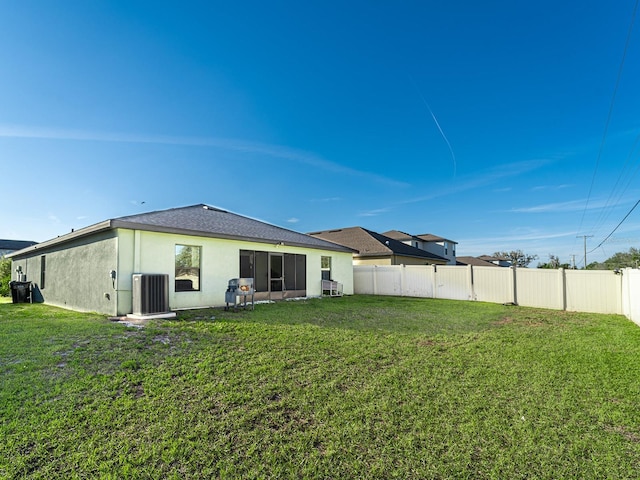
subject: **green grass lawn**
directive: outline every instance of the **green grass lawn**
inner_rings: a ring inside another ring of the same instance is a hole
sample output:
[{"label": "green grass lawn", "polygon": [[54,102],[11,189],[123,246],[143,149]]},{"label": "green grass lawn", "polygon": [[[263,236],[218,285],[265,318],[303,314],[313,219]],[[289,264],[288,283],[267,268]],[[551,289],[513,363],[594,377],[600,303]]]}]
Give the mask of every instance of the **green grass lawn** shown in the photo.
[{"label": "green grass lawn", "polygon": [[255,311],[227,312],[217,309],[182,312],[175,320],[152,321],[141,329],[110,322],[104,316],[76,313],[41,305],[0,303],[0,478],[335,478],[381,479],[442,478],[497,479],[638,478],[640,474],[640,328],[622,316],[571,313],[472,302],[362,296],[257,305]]}]

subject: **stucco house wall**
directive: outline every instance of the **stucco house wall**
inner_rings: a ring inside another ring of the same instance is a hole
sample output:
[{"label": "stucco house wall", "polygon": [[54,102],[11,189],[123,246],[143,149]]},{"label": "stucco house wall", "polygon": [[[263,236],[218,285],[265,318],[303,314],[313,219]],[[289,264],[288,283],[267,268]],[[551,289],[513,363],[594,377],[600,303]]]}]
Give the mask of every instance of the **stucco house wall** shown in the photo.
[{"label": "stucco house wall", "polygon": [[455,250],[456,244],[448,241],[438,243],[436,242],[423,242],[421,248],[426,251],[445,258],[447,259],[449,265],[456,265],[456,257]]},{"label": "stucco house wall", "polygon": [[359,257],[353,256],[352,264],[355,266],[358,265],[392,265],[391,257],[387,256],[383,257]]},{"label": "stucco house wall", "polygon": [[[16,269],[20,266],[28,281],[32,282],[34,300],[46,299],[46,303],[53,305],[80,311],[93,311],[115,315],[118,308],[115,289],[109,272],[117,268],[117,250],[118,243],[115,232],[101,232],[93,236],[80,238],[65,244],[39,249],[32,255],[27,254],[13,259],[12,279],[17,279]],[[45,268],[44,287],[42,283],[42,260],[43,256]]]},{"label": "stucco house wall", "polygon": [[[352,256],[348,253],[310,249],[261,243],[142,231],[130,231],[119,229],[119,250],[120,254],[119,269],[118,295],[120,306],[119,314],[131,312],[132,303],[132,273],[161,273],[169,275],[169,305],[171,309],[179,309],[212,306],[221,306],[225,304],[225,292],[228,285],[228,280],[239,276],[239,260],[240,250],[253,250],[306,255],[306,291],[308,297],[321,296],[321,256],[332,256],[332,272],[335,279],[343,284],[343,292],[348,295],[353,294],[353,279]],[[175,247],[178,244],[202,247],[201,256],[201,291],[176,292],[174,287],[175,275]]]},{"label": "stucco house wall", "polygon": [[[309,248],[304,242],[306,236],[216,209],[204,208],[207,213],[202,213],[202,205],[178,209],[167,214],[179,218],[181,210],[197,219],[202,215],[221,216],[221,222],[227,221],[235,228],[238,224],[258,235],[264,229],[268,235],[283,235],[282,239],[298,241],[301,245],[286,245],[284,241],[270,240],[262,242],[230,238],[219,238],[215,232],[211,236],[183,233],[157,231],[167,227],[153,225],[142,228],[126,228],[128,217],[103,222],[12,254],[13,279],[17,280],[16,270],[19,266],[34,287],[34,300],[79,311],[93,311],[110,315],[124,315],[132,312],[132,275],[138,273],[147,274],[169,274],[169,309],[193,308],[225,305],[225,294],[229,279],[240,277],[240,250],[306,255],[306,297],[321,296],[321,256],[331,256],[332,275],[335,280],[342,283],[344,294],[353,294],[352,250],[311,239]],[[188,245],[201,247],[200,266],[200,289],[196,291],[175,291],[176,245]],[[41,268],[43,256],[45,264],[44,287],[42,283]]]}]

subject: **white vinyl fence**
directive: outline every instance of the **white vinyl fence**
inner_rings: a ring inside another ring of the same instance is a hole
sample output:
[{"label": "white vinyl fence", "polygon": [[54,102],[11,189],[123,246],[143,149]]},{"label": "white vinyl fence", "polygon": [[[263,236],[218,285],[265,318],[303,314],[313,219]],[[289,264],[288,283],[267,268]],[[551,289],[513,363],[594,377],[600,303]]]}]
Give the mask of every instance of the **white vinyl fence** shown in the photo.
[{"label": "white vinyl fence", "polygon": [[640,326],[640,269],[625,269],[618,273],[611,271],[511,268],[459,266],[384,266],[360,265],[354,267],[354,293],[359,294],[389,295],[479,301],[573,311],[601,313],[624,314]]}]

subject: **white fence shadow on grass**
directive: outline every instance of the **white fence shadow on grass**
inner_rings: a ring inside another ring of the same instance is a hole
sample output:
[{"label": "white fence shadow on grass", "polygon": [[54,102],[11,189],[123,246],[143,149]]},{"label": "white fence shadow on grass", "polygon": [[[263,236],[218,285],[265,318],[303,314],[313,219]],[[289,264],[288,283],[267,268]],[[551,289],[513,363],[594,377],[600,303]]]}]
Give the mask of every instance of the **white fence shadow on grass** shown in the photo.
[{"label": "white fence shadow on grass", "polygon": [[359,294],[390,295],[490,302],[570,311],[613,314],[623,314],[640,326],[640,269],[624,269],[618,273],[611,271],[514,268],[459,266],[417,266],[413,265],[387,266],[359,265],[354,267],[354,293]]}]

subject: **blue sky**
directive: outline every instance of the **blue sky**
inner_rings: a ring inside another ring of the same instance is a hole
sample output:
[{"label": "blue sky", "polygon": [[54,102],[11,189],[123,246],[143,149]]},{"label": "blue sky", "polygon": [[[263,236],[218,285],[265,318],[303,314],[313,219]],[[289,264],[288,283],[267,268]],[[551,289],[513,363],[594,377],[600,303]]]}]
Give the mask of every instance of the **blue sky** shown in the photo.
[{"label": "blue sky", "polygon": [[459,242],[457,255],[479,255],[517,248],[546,260],[551,253],[568,263],[573,253],[579,266],[583,261],[583,236],[587,234],[588,262],[640,245],[640,209],[632,213],[608,241],[596,249],[640,198],[640,144],[640,25],[628,35],[637,0],[551,2],[466,1],[238,2],[174,2],[156,1],[66,2],[5,0],[0,6],[0,157],[4,179],[0,237],[41,241],[109,218],[203,202],[301,232],[356,226],[382,232],[392,228],[414,234],[433,233]]}]

